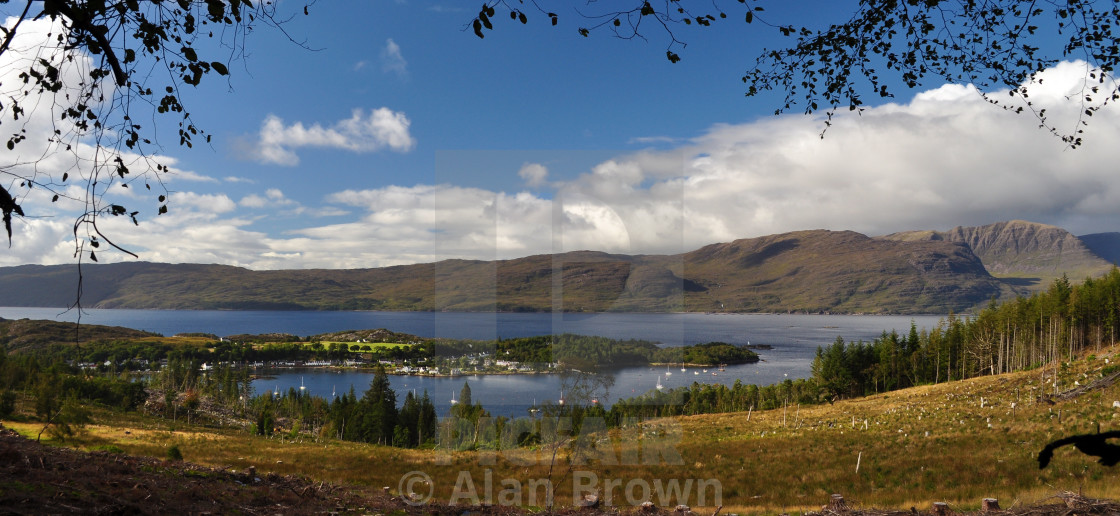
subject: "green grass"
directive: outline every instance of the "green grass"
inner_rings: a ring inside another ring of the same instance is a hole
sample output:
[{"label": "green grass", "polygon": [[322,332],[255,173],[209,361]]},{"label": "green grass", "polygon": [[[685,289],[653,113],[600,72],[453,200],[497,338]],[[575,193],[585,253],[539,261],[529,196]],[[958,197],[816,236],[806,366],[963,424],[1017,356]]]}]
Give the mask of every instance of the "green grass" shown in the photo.
[{"label": "green grass", "polygon": [[[412,344],[402,343],[378,342],[360,342],[352,341],[348,342],[340,341],[321,341],[322,347],[327,348],[333,344],[345,344],[349,350],[351,346],[357,345],[362,347],[369,346],[371,351],[375,351],[381,349],[404,348],[412,346]],[[312,343],[306,343],[306,346],[310,346]],[[363,352],[368,351],[363,349]]]}]

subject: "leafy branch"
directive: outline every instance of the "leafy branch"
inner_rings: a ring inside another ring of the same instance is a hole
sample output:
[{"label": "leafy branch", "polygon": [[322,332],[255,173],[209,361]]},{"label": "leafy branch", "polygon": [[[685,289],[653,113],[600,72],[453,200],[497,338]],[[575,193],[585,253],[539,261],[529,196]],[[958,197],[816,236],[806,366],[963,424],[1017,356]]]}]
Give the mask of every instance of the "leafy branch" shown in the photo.
[{"label": "leafy branch", "polygon": [[[749,98],[770,90],[785,93],[774,114],[800,109],[806,114],[824,112],[826,132],[837,110],[860,111],[867,97],[894,98],[897,87],[916,88],[931,81],[974,85],[987,102],[1015,113],[1031,113],[1042,127],[1073,148],[1080,147],[1089,118],[1120,96],[1114,73],[1120,62],[1120,43],[1117,31],[1120,5],[1104,0],[862,0],[849,19],[817,29],[795,24],[782,24],[763,18],[765,0],[633,0],[620,10],[617,3],[587,2],[577,15],[594,23],[577,28],[581,37],[604,31],[617,39],[647,39],[647,34],[658,31],[668,38],[666,59],[678,63],[687,44],[681,30],[708,27],[737,19],[793,40],[790,45],[774,49],[762,48],[742,78]],[[1081,60],[1088,63],[1084,86],[1069,98],[1081,104],[1073,127],[1063,128],[1030,95],[1043,82],[1040,73],[1063,60]],[[477,37],[484,37],[483,29],[492,30],[497,8],[508,10],[512,18],[527,24],[523,0],[488,0],[472,23]],[[531,8],[548,16],[555,27],[560,16],[543,6],[544,0],[530,0]]]}]

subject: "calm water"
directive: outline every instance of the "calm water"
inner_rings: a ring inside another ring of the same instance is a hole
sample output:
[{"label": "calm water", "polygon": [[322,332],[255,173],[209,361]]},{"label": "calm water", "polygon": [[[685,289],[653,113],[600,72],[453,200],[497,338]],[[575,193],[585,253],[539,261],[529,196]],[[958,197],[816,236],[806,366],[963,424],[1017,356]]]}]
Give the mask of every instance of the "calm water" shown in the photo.
[{"label": "calm water", "polygon": [[[531,405],[548,401],[554,404],[565,394],[560,375],[469,375],[450,377],[390,376],[390,382],[401,403],[409,390],[418,396],[427,391],[440,415],[447,415],[453,399],[457,399],[464,383],[469,383],[474,401],[479,402],[495,416],[519,417],[526,416]],[[659,381],[666,390],[689,385],[694,382],[732,384],[738,379],[745,383],[765,385],[796,377],[800,374],[808,375],[811,357],[790,357],[785,359],[734,366],[726,366],[725,370],[688,368],[683,373],[680,367],[671,368],[672,375],[665,375],[666,368],[641,367],[618,370],[614,374],[614,385],[604,392],[599,392],[599,402],[609,405],[619,399],[637,396],[655,389]],[[341,396],[353,386],[358,398],[367,389],[373,377],[372,373],[349,371],[328,371],[317,369],[280,369],[269,372],[270,376],[253,381],[254,393],[278,390],[283,393],[289,388],[305,387],[311,394],[329,398],[334,394]]]},{"label": "calm water", "polygon": [[[838,335],[847,340],[870,340],[891,329],[905,335],[913,321],[919,329],[935,327],[942,316],[864,316],[834,315],[605,313],[601,314],[379,312],[283,311],[86,310],[82,316],[82,323],[125,326],[169,335],[188,332],[207,332],[222,336],[243,333],[281,332],[304,336],[343,330],[381,328],[428,337],[488,339],[571,333],[623,339],[638,338],[675,346],[714,341],[773,345],[773,349],[759,351],[762,362],[698,374],[692,369],[682,373],[677,367],[667,377],[664,369],[638,368],[619,370],[605,403],[653,390],[659,377],[666,388],[682,386],[694,381],[732,384],[736,379],[765,386],[789,378],[807,378],[816,347],[832,343]],[[470,382],[474,398],[496,415],[523,416],[532,403],[560,399],[562,386],[559,377],[553,375],[444,378],[392,377],[392,384],[402,400],[407,390],[427,391],[444,414],[466,380]],[[257,380],[253,387],[259,392],[303,386],[321,397],[350,390],[351,384],[359,395],[368,387],[372,374],[352,372],[285,371],[270,379]],[[0,317],[11,319],[25,318],[75,321],[78,314],[51,308],[0,308]]]}]

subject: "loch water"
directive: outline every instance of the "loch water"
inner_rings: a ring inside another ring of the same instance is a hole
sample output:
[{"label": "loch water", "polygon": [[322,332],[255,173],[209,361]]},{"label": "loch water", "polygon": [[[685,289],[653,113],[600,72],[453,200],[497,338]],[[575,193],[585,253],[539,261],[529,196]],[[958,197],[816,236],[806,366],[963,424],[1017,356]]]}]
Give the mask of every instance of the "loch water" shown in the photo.
[{"label": "loch water", "polygon": [[[483,340],[568,333],[623,339],[644,339],[666,346],[678,346],[715,341],[769,346],[758,351],[761,362],[726,367],[724,371],[692,368],[627,368],[614,371],[614,384],[600,402],[607,404],[654,389],[659,381],[666,390],[695,382],[732,384],[737,380],[747,384],[765,385],[809,376],[811,363],[818,346],[826,346],[842,336],[846,341],[871,340],[892,329],[905,336],[913,322],[920,330],[934,328],[944,316],[656,313],[512,313],[305,311],[221,311],[89,309],[80,314],[82,324],[117,325],[169,335],[192,332],[212,333],[221,336],[249,333],[287,333],[303,336],[346,330],[383,328],[424,337],[439,337]],[[448,377],[392,376],[391,383],[401,401],[407,391],[429,394],[441,415],[446,413],[465,382],[470,383],[473,399],[482,403],[492,414],[513,417],[525,416],[530,405],[547,401],[556,402],[564,395],[559,375],[488,375]],[[252,384],[256,393],[302,387],[313,394],[326,397],[354,389],[359,396],[368,386],[373,373],[350,371],[277,369]],[[74,322],[78,312],[58,309],[0,307],[0,317],[8,319],[30,318]]]}]

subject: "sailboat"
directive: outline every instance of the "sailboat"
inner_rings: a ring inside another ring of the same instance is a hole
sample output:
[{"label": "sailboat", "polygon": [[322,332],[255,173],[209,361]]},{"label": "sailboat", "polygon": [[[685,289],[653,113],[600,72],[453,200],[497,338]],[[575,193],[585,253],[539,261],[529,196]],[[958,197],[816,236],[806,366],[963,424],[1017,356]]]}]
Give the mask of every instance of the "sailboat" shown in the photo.
[{"label": "sailboat", "polygon": [[669,365],[667,363],[666,367],[666,371],[665,376],[667,377],[672,375],[672,373],[669,369]]},{"label": "sailboat", "polygon": [[301,385],[300,390],[302,394],[306,389],[305,385],[304,384],[304,377],[301,376]]},{"label": "sailboat", "polygon": [[657,380],[656,387],[657,390],[663,390],[664,387],[661,382],[661,376],[659,376]]}]

